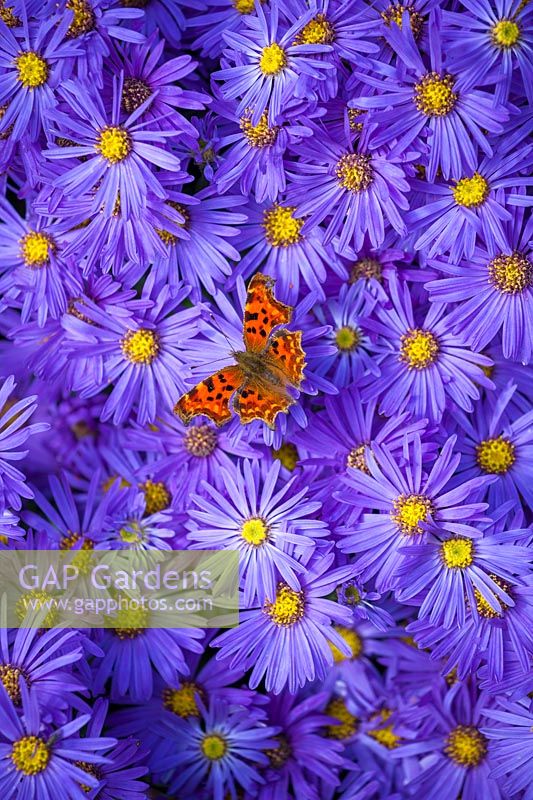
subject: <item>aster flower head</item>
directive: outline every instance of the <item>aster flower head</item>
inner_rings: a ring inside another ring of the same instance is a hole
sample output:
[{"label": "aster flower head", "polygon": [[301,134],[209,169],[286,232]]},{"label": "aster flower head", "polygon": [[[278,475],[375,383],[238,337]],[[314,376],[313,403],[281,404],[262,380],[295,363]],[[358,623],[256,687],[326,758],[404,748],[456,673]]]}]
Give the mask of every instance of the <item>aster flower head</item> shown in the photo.
[{"label": "aster flower head", "polygon": [[345,656],[352,652],[333,626],[334,622],[347,625],[351,619],[351,611],[326,598],[337,585],[353,576],[354,570],[352,566],[333,568],[334,556],[331,554],[317,558],[307,564],[307,570],[300,580],[301,590],[296,591],[283,581],[278,584],[275,596],[266,600],[262,607],[241,613],[241,623],[239,628],[225,632],[213,641],[213,646],[221,648],[217,657],[230,660],[230,666],[240,665],[244,669],[251,668],[250,687],[255,689],[264,678],[267,691],[278,694],[286,687],[293,694],[308,681],[324,678],[328,669],[333,663],[333,655],[328,643],[333,643]]},{"label": "aster flower head", "polygon": [[500,697],[496,705],[490,705],[484,709],[485,724],[481,731],[491,744],[491,756],[496,765],[492,772],[492,776],[495,780],[502,781],[504,789],[510,796],[524,791],[524,800],[530,800],[532,795],[531,780],[531,764],[533,757],[531,734],[533,726],[533,716],[530,704],[526,698],[514,702],[504,697]]},{"label": "aster flower head", "polygon": [[410,159],[409,154],[401,160],[382,150],[371,151],[359,145],[355,151],[350,144],[332,140],[325,127],[314,126],[314,137],[303,142],[299,150],[302,156],[301,160],[293,164],[289,174],[288,201],[297,207],[297,217],[306,218],[302,233],[325,221],[326,227],[325,244],[338,235],[338,250],[341,254],[348,245],[357,250],[361,248],[367,235],[373,247],[379,247],[384,241],[386,228],[390,225],[399,235],[406,232],[401,212],[408,208],[408,202],[405,196],[409,188],[405,172],[400,163]]},{"label": "aster flower head", "polygon": [[244,28],[238,32],[225,32],[224,38],[228,45],[222,69],[214,73],[214,79],[221,82],[221,94],[228,99],[239,99],[237,112],[240,116],[250,109],[250,123],[255,126],[261,122],[262,115],[266,112],[268,125],[275,125],[282,119],[283,105],[297,93],[304,88],[300,79],[303,75],[316,82],[326,79],[325,73],[334,66],[319,58],[320,54],[329,52],[331,46],[318,44],[294,44],[295,38],[303,25],[313,17],[312,11],[308,11],[288,28],[279,21],[279,0],[273,0],[270,8],[265,11],[258,0],[256,4],[255,15],[247,15],[243,18]]},{"label": "aster flower head", "polygon": [[[446,179],[452,177],[458,180],[469,170],[475,170],[477,166],[477,146],[488,155],[493,153],[485,132],[500,134],[509,115],[505,107],[496,103],[493,95],[475,88],[475,84],[460,74],[452,76],[445,66],[440,39],[440,14],[439,9],[432,11],[428,27],[429,47],[429,64],[422,57],[409,24],[391,24],[383,34],[397,55],[400,62],[396,68],[380,62],[374,62],[372,72],[357,72],[359,79],[380,92],[357,98],[357,107],[369,111],[368,130],[379,129],[372,134],[370,146],[375,148],[391,143],[394,153],[402,153],[419,137],[423,138],[429,150],[426,167],[428,179],[433,182],[439,168]],[[409,22],[408,12],[404,12],[405,20]]]},{"label": "aster flower head", "polygon": [[363,330],[377,337],[376,354],[381,374],[363,389],[363,399],[380,398],[379,410],[388,416],[406,410],[419,417],[427,417],[432,421],[440,421],[447,406],[452,403],[468,412],[472,410],[472,401],[479,398],[479,385],[491,389],[492,384],[483,371],[483,367],[491,367],[491,360],[467,348],[464,338],[452,334],[444,304],[432,303],[423,320],[416,321],[413,311],[412,300],[406,283],[393,279],[389,284],[391,307],[378,304],[374,307],[374,316],[362,322]]},{"label": "aster flower head", "polygon": [[192,523],[189,527],[189,537],[193,547],[201,549],[226,548],[239,551],[243,586],[243,597],[245,608],[253,605],[255,600],[261,603],[275,595],[278,584],[282,579],[293,593],[301,590],[299,576],[305,572],[305,566],[298,559],[308,560],[315,550],[316,539],[327,535],[326,523],[317,518],[321,503],[309,499],[308,486],[296,487],[299,476],[295,474],[281,489],[278,482],[281,466],[280,461],[274,461],[262,477],[258,460],[252,463],[245,461],[241,469],[223,470],[221,476],[225,490],[223,494],[206,483],[201,485],[202,495],[193,496],[194,507],[188,510]]},{"label": "aster flower head", "polygon": [[462,482],[455,488],[447,488],[460,460],[460,454],[455,451],[456,436],[449,438],[426,475],[424,471],[420,436],[415,436],[409,451],[409,459],[403,468],[399,469],[394,457],[385,445],[371,444],[365,451],[366,472],[351,468],[342,479],[345,488],[337,494],[338,500],[365,510],[362,520],[344,531],[340,546],[346,552],[357,552],[356,572],[365,580],[375,576],[377,591],[384,591],[398,586],[398,570],[405,557],[403,548],[424,541],[428,531],[443,531],[471,539],[480,535],[474,524],[483,521],[487,504],[477,502],[481,488],[493,480],[487,476]]}]

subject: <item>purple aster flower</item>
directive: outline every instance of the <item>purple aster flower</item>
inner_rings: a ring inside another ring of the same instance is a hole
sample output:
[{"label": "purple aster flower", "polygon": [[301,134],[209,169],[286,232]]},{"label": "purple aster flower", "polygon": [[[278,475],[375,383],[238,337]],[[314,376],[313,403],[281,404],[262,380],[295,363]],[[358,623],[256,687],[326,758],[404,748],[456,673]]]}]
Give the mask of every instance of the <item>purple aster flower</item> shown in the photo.
[{"label": "purple aster flower", "polygon": [[487,507],[486,503],[476,502],[482,488],[493,479],[486,476],[463,481],[454,489],[446,488],[454,474],[461,457],[454,449],[456,437],[452,436],[446,442],[427,475],[423,471],[423,461],[420,437],[415,436],[409,451],[410,459],[401,470],[386,445],[373,444],[365,449],[366,472],[352,468],[341,479],[346,488],[336,494],[340,501],[373,512],[364,514],[360,522],[342,531],[343,535],[340,545],[344,551],[358,553],[355,570],[365,581],[375,576],[377,590],[381,592],[398,586],[398,569],[406,558],[405,547],[419,544],[427,535],[428,531],[445,531],[460,537],[479,538],[480,533],[474,524],[484,520],[483,512]]},{"label": "purple aster flower", "polygon": [[517,387],[510,383],[499,395],[495,401],[480,403],[476,406],[475,414],[466,415],[458,410],[452,412],[459,429],[459,447],[462,453],[462,458],[457,477],[460,481],[483,475],[493,475],[493,482],[487,487],[487,498],[491,507],[498,508],[507,500],[512,499],[519,505],[521,495],[529,505],[533,504],[533,491],[530,478],[533,461],[533,410],[519,415],[509,403]]},{"label": "purple aster flower", "polygon": [[488,0],[466,0],[460,12],[452,10],[444,12],[442,34],[451,68],[459,74],[478,81],[486,76],[495,83],[497,99],[506,101],[511,88],[514,70],[518,66],[526,94],[531,102],[533,98],[533,81],[531,75],[531,52],[533,44],[533,21],[530,8],[518,0],[504,0],[496,6]]},{"label": "purple aster flower", "polygon": [[300,578],[301,590],[296,592],[285,582],[279,582],[275,596],[270,598],[259,608],[241,612],[241,623],[238,628],[224,632],[213,641],[213,646],[222,648],[217,658],[229,659],[230,666],[238,665],[245,669],[252,669],[249,686],[255,689],[264,678],[266,691],[279,694],[286,686],[291,694],[308,681],[324,678],[334,661],[329,642],[333,643],[345,656],[352,652],[333,626],[333,622],[348,625],[352,619],[350,610],[326,598],[335,587],[353,575],[353,567],[349,566],[332,569],[335,556],[331,554],[317,558],[307,565],[307,571]]},{"label": "purple aster flower", "polygon": [[509,359],[527,364],[531,361],[533,350],[533,259],[528,242],[530,235],[526,226],[521,232],[522,213],[518,213],[511,231],[501,247],[495,243],[484,246],[477,246],[466,262],[452,264],[439,259],[429,262],[445,275],[426,284],[430,301],[458,303],[447,319],[453,331],[460,331],[475,350],[482,350],[502,331],[502,356],[494,361],[496,370],[499,362]]},{"label": "purple aster flower", "polygon": [[0,65],[2,72],[0,76],[0,104],[7,104],[7,108],[0,118],[0,132],[8,134],[15,141],[26,135],[32,140],[36,140],[41,131],[44,119],[57,102],[55,94],[61,71],[61,61],[70,56],[76,56],[81,52],[78,43],[65,39],[70,22],[67,15],[60,20],[52,15],[36,24],[29,25],[26,11],[22,4],[20,25],[11,30],[0,18]]},{"label": "purple aster flower", "polygon": [[193,42],[193,49],[201,49],[202,55],[217,59],[221,54],[225,46],[224,32],[229,31],[236,32],[240,31],[242,24],[242,15],[255,14],[255,0],[205,0],[197,5],[200,13],[187,19],[187,27],[194,30],[199,29],[199,34]]},{"label": "purple aster flower", "polygon": [[313,126],[314,136],[304,141],[298,149],[301,160],[293,164],[289,174],[288,201],[296,206],[298,218],[307,218],[302,229],[304,235],[315,226],[327,219],[325,245],[338,235],[338,251],[342,253],[346,246],[353,246],[355,250],[361,249],[366,234],[374,248],[380,246],[384,241],[385,229],[389,224],[397,232],[404,235],[406,231],[401,213],[409,207],[405,195],[409,189],[404,170],[399,165],[401,160],[382,150],[371,151],[360,146],[355,152],[352,147],[342,141],[334,141],[324,127]]},{"label": "purple aster flower", "polygon": [[527,698],[513,702],[504,697],[500,697],[496,706],[486,707],[483,712],[487,721],[480,731],[491,742],[491,756],[496,765],[491,774],[494,780],[503,781],[503,789],[510,796],[519,796],[523,791],[523,800],[531,800],[533,793],[531,766],[533,762],[533,744],[531,733],[533,726],[533,713]]},{"label": "purple aster flower", "polygon": [[464,625],[468,607],[476,616],[478,599],[496,613],[500,613],[503,605],[510,606],[514,605],[511,595],[513,585],[532,568],[533,554],[524,539],[532,538],[530,530],[506,532],[475,539],[464,536],[456,536],[437,539],[433,537],[425,543],[404,548],[405,561],[397,569],[397,598],[402,603],[411,600],[420,603],[419,618],[428,620],[433,625],[442,624],[447,628]]},{"label": "purple aster flower", "polygon": [[494,387],[481,368],[492,366],[491,360],[467,348],[464,338],[452,334],[444,304],[433,303],[421,321],[417,323],[413,310],[413,302],[407,284],[401,284],[395,279],[389,282],[391,306],[378,304],[374,308],[374,317],[365,319],[362,324],[363,330],[377,337],[376,352],[381,375],[369,381],[361,393],[365,401],[376,397],[380,398],[379,412],[388,416],[406,410],[419,417],[427,416],[431,421],[440,421],[447,404],[454,403],[460,408],[470,412],[473,408],[472,401],[479,398],[479,385],[490,389]]},{"label": "purple aster flower", "polygon": [[313,82],[324,80],[329,69],[334,69],[333,65],[319,59],[319,55],[331,51],[330,45],[310,44],[294,44],[300,29],[313,17],[313,11],[308,11],[288,28],[279,22],[279,0],[272,0],[270,10],[265,11],[258,1],[255,7],[256,15],[243,16],[243,28],[237,32],[226,31],[223,36],[229,47],[224,51],[223,68],[213,74],[214,79],[221,82],[221,93],[225,99],[239,99],[237,112],[240,116],[250,109],[250,123],[255,126],[261,122],[262,116],[266,111],[268,125],[276,125],[283,117],[283,108],[286,102],[298,95],[298,89],[303,90],[302,75]]},{"label": "purple aster flower", "polygon": [[193,138],[198,138],[197,128],[177,109],[204,110],[206,102],[210,101],[209,96],[203,93],[182,88],[179,83],[196,69],[197,64],[188,54],[162,61],[165,40],[158,40],[155,33],[145,42],[133,46],[117,60],[117,72],[124,71],[121,104],[123,112],[130,115],[153,96],[153,102],[145,108],[143,117],[164,129],[170,126]]},{"label": "purple aster flower", "polygon": [[133,406],[137,406],[137,419],[141,425],[155,420],[158,408],[171,408],[177,397],[185,391],[184,379],[187,373],[184,361],[183,348],[188,339],[195,335],[199,310],[195,308],[183,308],[182,305],[190,290],[186,288],[171,289],[166,285],[158,292],[156,300],[149,300],[151,287],[145,286],[145,296],[148,300],[136,315],[132,316],[121,309],[100,308],[91,300],[83,298],[83,303],[75,303],[82,319],[69,315],[65,322],[69,338],[69,347],[73,357],[94,358],[94,367],[82,396],[91,396],[110,384],[115,384],[102,411],[102,421],[112,417],[115,424],[123,422],[128,416]]},{"label": "purple aster flower", "polygon": [[338,602],[342,605],[349,607],[352,611],[354,620],[366,620],[372,624],[376,629],[383,632],[388,630],[394,626],[394,620],[390,613],[378,604],[382,597],[380,593],[366,590],[358,579],[352,579],[338,586],[336,590]]},{"label": "purple aster flower", "polygon": [[171,725],[166,717],[161,721],[169,746],[157,758],[158,769],[169,775],[169,791],[184,793],[186,797],[199,796],[198,792],[204,789],[213,800],[223,800],[227,793],[236,797],[237,787],[255,794],[259,784],[265,782],[257,770],[268,763],[267,750],[276,747],[277,741],[272,737],[278,732],[277,728],[267,726],[254,715],[243,709],[231,709],[224,701],[214,700],[207,709],[201,705],[201,716],[182,720],[173,719]]},{"label": "purple aster flower", "polygon": [[109,490],[106,523],[106,529],[99,538],[97,546],[102,549],[153,550],[170,550],[176,533],[173,527],[173,516],[169,509],[152,511],[148,504],[169,498],[164,485],[148,482],[144,484],[144,491],[133,488],[121,488],[121,479],[116,479]]},{"label": "purple aster flower", "polygon": [[431,796],[433,800],[446,800],[460,796],[466,800],[473,800],[479,793],[494,800],[503,799],[498,784],[491,776],[492,755],[488,740],[481,731],[485,722],[483,707],[487,698],[482,694],[478,697],[466,690],[460,693],[461,699],[452,704],[451,697],[436,697],[436,708],[426,705],[426,716],[431,715],[432,730],[412,732],[413,741],[400,745],[392,754],[393,758],[418,759],[418,769],[412,773],[408,781],[409,790],[423,796]]},{"label": "purple aster flower", "polygon": [[243,228],[240,239],[241,248],[247,251],[229,282],[230,289],[234,284],[237,276],[241,276],[246,280],[258,269],[276,279],[281,295],[286,302],[293,304],[297,302],[303,283],[321,299],[325,299],[322,285],[326,280],[329,268],[340,276],[346,276],[344,271],[335,255],[333,248],[325,244],[323,231],[319,228],[312,229],[306,235],[302,234],[303,220],[297,218],[297,209],[285,202],[276,203],[259,207],[254,204],[246,207],[248,222]]},{"label": "purple aster flower", "polygon": [[37,409],[36,396],[30,396],[19,400],[11,396],[17,385],[12,375],[4,380],[0,390],[0,507],[3,511],[7,505],[16,510],[21,509],[21,498],[33,498],[33,493],[26,483],[25,475],[11,463],[24,459],[28,451],[19,449],[34,434],[45,432],[49,427],[48,423],[38,422],[28,424],[30,418]]},{"label": "purple aster flower", "polygon": [[79,764],[98,766],[106,762],[106,758],[98,753],[108,750],[116,744],[116,740],[108,737],[94,737],[77,735],[90,719],[90,714],[79,715],[60,727],[51,730],[43,724],[35,694],[27,688],[25,681],[20,680],[20,690],[23,715],[19,715],[4,687],[0,686],[1,739],[0,760],[0,789],[6,800],[19,800],[23,797],[29,800],[40,800],[44,797],[60,797],[66,800],[79,800],[82,796],[81,786],[86,785],[92,790],[98,786],[98,780],[89,770],[85,771]]},{"label": "purple aster flower", "polygon": [[285,692],[279,695],[271,697],[267,708],[268,722],[280,730],[274,737],[276,746],[266,751],[269,763],[264,772],[265,783],[260,787],[258,795],[259,800],[277,800],[278,798],[294,796],[306,800],[316,800],[319,780],[327,781],[331,787],[339,785],[338,769],[345,764],[340,752],[343,746],[333,738],[325,738],[323,734],[329,720],[323,710],[328,695],[322,691],[307,698]]},{"label": "purple aster flower", "polygon": [[485,156],[475,170],[470,170],[452,185],[442,183],[432,184],[422,181],[413,181],[413,189],[435,198],[410,212],[406,217],[406,222],[415,233],[422,231],[415,243],[416,249],[423,249],[430,257],[444,252],[449,253],[449,261],[458,261],[463,255],[469,258],[474,254],[476,242],[479,238],[483,240],[488,250],[506,249],[508,245],[504,224],[512,222],[513,217],[507,205],[509,194],[507,190],[522,186],[533,185],[533,178],[516,175],[529,169],[533,163],[533,147],[514,148],[511,142],[505,152],[497,151],[493,156]]},{"label": "purple aster flower", "polygon": [[237,550],[240,554],[240,562],[244,605],[249,608],[254,602],[263,603],[265,599],[274,597],[277,584],[282,580],[293,593],[301,591],[300,576],[306,572],[305,564],[314,553],[317,538],[327,536],[327,524],[317,518],[321,503],[308,499],[309,487],[303,484],[299,475],[294,475],[282,488],[278,485],[281,462],[275,460],[264,475],[260,474],[259,462],[244,462],[241,468],[222,469],[221,476],[225,490],[223,494],[205,482],[200,487],[204,494],[192,497],[193,505],[188,512],[191,520],[188,537],[195,549],[224,549]]},{"label": "purple aster flower", "polygon": [[[402,153],[421,135],[429,148],[427,160],[427,177],[433,182],[439,167],[445,179],[452,177],[459,179],[467,172],[477,169],[477,144],[485,154],[492,155],[492,149],[484,131],[499,135],[503,130],[502,123],[508,119],[508,111],[500,104],[496,104],[494,96],[475,88],[472,80],[467,80],[463,74],[452,75],[444,69],[438,10],[432,12],[428,27],[430,64],[426,64],[419,51],[410,25],[391,25],[384,30],[385,37],[397,55],[400,62],[396,68],[380,62],[373,62],[372,73],[357,72],[357,76],[366,84],[380,91],[379,93],[357,98],[357,107],[372,112],[368,120],[368,131],[377,128],[371,135],[371,148],[394,143],[393,153]],[[403,13],[408,22],[408,13]]]},{"label": "purple aster flower", "polygon": [[[58,168],[59,174],[52,183],[68,199],[75,203],[77,197],[97,187],[93,195],[91,216],[102,213],[109,218],[115,213],[118,205],[125,217],[142,217],[148,191],[163,200],[167,196],[151,165],[175,172],[179,170],[179,160],[161,145],[165,145],[169,137],[178,134],[176,130],[147,129],[147,123],[139,121],[144,112],[153,101],[153,95],[124,119],[121,110],[124,76],[114,76],[111,114],[106,111],[99,95],[86,92],[80,98],[78,85],[71,81],[64,82],[61,88],[62,106],[50,112],[51,132],[52,139],[61,138],[75,142],[71,147],[52,146],[44,152],[48,159],[59,162]],[[62,167],[61,161],[68,162]]]}]

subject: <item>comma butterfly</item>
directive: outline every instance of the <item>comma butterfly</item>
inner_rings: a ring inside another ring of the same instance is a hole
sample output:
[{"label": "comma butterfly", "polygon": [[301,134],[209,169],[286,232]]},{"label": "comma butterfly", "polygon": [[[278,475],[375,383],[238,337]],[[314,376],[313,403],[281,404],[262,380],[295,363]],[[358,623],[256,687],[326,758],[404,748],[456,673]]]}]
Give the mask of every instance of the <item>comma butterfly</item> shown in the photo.
[{"label": "comma butterfly", "polygon": [[288,391],[289,387],[300,388],[305,364],[305,354],[301,346],[302,331],[293,332],[284,328],[274,329],[289,322],[292,315],[292,308],[277,301],[272,292],[274,280],[258,272],[249,282],[244,314],[243,338],[245,350],[230,353],[237,363],[223,368],[204,380],[180,398],[173,410],[186,424],[196,415],[206,415],[219,426],[231,419],[230,401],[233,396],[233,407],[244,425],[256,419],[263,421],[273,428],[277,413],[284,412],[295,402]]}]

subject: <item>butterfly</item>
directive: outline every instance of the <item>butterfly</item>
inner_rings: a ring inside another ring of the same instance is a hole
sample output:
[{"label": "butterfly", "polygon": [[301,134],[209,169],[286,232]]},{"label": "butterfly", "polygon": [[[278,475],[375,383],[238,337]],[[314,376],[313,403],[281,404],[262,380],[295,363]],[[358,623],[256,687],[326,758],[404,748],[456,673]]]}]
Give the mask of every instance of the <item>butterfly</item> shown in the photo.
[{"label": "butterfly", "polygon": [[243,330],[244,350],[231,352],[236,363],[222,368],[204,380],[180,398],[173,410],[186,424],[196,415],[205,415],[219,427],[231,419],[230,401],[233,397],[233,410],[239,415],[241,423],[246,424],[254,420],[262,420],[273,429],[277,413],[286,412],[295,401],[289,392],[290,387],[298,389],[301,385],[305,363],[305,354],[302,348],[302,331],[292,332],[281,326],[290,322],[293,309],[277,300],[272,290],[275,280],[258,272],[248,283],[244,314]]}]

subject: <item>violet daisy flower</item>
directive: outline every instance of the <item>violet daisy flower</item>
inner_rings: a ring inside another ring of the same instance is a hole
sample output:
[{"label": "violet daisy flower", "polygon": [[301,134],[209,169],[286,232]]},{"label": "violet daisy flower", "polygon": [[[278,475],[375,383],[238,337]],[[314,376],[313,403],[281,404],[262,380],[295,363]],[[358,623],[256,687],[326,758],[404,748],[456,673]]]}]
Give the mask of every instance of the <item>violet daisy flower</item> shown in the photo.
[{"label": "violet daisy flower", "polygon": [[0,120],[0,133],[6,133],[15,141],[26,135],[32,140],[36,140],[41,131],[44,119],[57,102],[55,94],[60,75],[60,60],[82,53],[77,42],[64,40],[71,20],[66,16],[61,20],[52,15],[45,20],[29,25],[25,8],[22,17],[19,21],[20,25],[11,30],[0,18],[0,105],[8,105]]},{"label": "violet daisy flower", "polygon": [[31,436],[48,430],[49,424],[41,422],[27,424],[37,408],[37,399],[35,395],[18,400],[11,396],[16,385],[12,375],[4,380],[0,389],[0,509],[5,510],[7,505],[18,511],[21,507],[21,498],[33,498],[34,494],[26,484],[26,476],[11,463],[24,459],[28,451],[19,449]]},{"label": "violet daisy flower", "polygon": [[327,781],[331,787],[339,785],[338,771],[344,762],[341,754],[342,746],[339,740],[324,737],[323,732],[329,721],[327,714],[323,711],[328,694],[320,692],[309,697],[303,697],[285,692],[279,695],[271,697],[267,708],[268,722],[281,730],[274,736],[275,746],[265,751],[270,761],[264,772],[265,782],[258,791],[258,800],[273,800],[292,796],[308,800],[316,800],[319,780]]},{"label": "violet daisy flower", "polygon": [[410,546],[404,549],[405,559],[397,571],[397,599],[403,603],[410,600],[421,603],[418,613],[419,618],[428,620],[433,625],[442,624],[447,628],[464,625],[468,608],[477,613],[477,600],[488,605],[493,612],[500,613],[503,605],[512,606],[512,586],[532,568],[533,554],[524,539],[531,538],[531,531],[523,530],[488,535],[475,539],[464,536],[437,539],[433,538],[423,544]]},{"label": "violet daisy flower", "polygon": [[504,249],[508,246],[505,228],[514,218],[508,206],[509,190],[517,187],[533,185],[533,178],[526,177],[533,163],[533,147],[514,148],[509,143],[509,150],[500,151],[491,156],[485,156],[474,171],[470,170],[452,185],[442,183],[432,184],[422,181],[413,181],[413,189],[433,198],[407,214],[406,222],[418,236],[414,246],[425,251],[429,257],[442,253],[449,253],[449,261],[456,261],[465,256],[471,259],[477,242],[481,238],[489,250]]},{"label": "violet daisy flower", "polygon": [[429,301],[457,303],[447,318],[453,332],[459,331],[476,351],[483,350],[501,331],[502,356],[494,362],[497,370],[499,361],[509,359],[527,364],[531,361],[533,350],[533,257],[528,241],[530,237],[527,227],[521,230],[522,213],[517,213],[515,217],[513,226],[501,247],[495,244],[483,246],[478,245],[468,259],[462,263],[449,263],[438,258],[429,262],[445,275],[429,282],[425,286],[429,293]]},{"label": "violet daisy flower", "polygon": [[[309,487],[302,483],[300,476],[295,474],[281,489],[278,482],[281,464],[277,459],[270,466],[264,475],[260,474],[259,463],[245,461],[240,469],[235,467],[231,470],[222,469],[221,476],[224,487],[224,494],[205,483],[200,486],[204,494],[192,497],[194,506],[189,509],[190,524],[188,537],[194,549],[230,549],[239,551],[245,608],[275,596],[278,583],[281,579],[293,593],[301,590],[299,576],[306,572],[305,564],[313,554],[317,544],[315,540],[328,534],[327,523],[317,518],[322,504],[309,499]],[[299,488],[294,490],[298,480]]]},{"label": "violet daisy flower", "polygon": [[65,321],[72,356],[92,357],[94,361],[94,373],[90,375],[81,396],[90,396],[99,392],[104,385],[115,384],[102,410],[102,421],[112,417],[115,424],[123,422],[128,416],[133,406],[137,406],[137,420],[141,425],[155,420],[158,409],[172,407],[176,397],[186,390],[184,379],[187,374],[183,353],[184,344],[196,334],[199,309],[181,307],[189,292],[188,288],[178,288],[173,291],[166,285],[157,293],[157,300],[149,301],[151,287],[147,286],[144,293],[147,300],[136,315],[124,314],[123,309],[102,309],[88,299],[76,304],[83,319],[70,316]]},{"label": "violet daisy flower", "polygon": [[531,735],[533,727],[533,713],[527,698],[512,702],[505,697],[499,697],[496,706],[486,707],[483,712],[486,722],[480,732],[491,742],[491,756],[495,764],[491,774],[494,780],[503,781],[503,789],[510,796],[521,796],[526,800],[533,798],[533,784],[531,780],[531,765],[533,761],[533,741]]},{"label": "violet daisy flower", "polygon": [[446,531],[454,535],[471,538],[479,537],[480,533],[474,524],[487,519],[482,515],[488,504],[476,502],[483,487],[493,479],[486,476],[463,481],[455,488],[445,489],[454,475],[461,457],[454,449],[456,437],[452,436],[446,442],[427,475],[423,474],[423,462],[420,436],[415,436],[409,451],[410,459],[401,470],[386,445],[373,444],[365,450],[366,472],[352,468],[341,478],[344,488],[335,495],[340,501],[373,512],[364,514],[359,523],[340,531],[343,535],[340,544],[341,550],[357,553],[356,572],[365,580],[375,577],[377,590],[381,592],[398,586],[398,569],[406,557],[404,547],[420,544],[429,531]]},{"label": "violet daisy flower", "polygon": [[260,122],[265,111],[268,125],[275,125],[282,120],[284,104],[298,94],[298,88],[303,89],[301,78],[304,76],[313,82],[325,80],[325,73],[334,66],[316,57],[331,50],[330,45],[308,44],[294,44],[299,30],[313,17],[313,12],[309,11],[287,28],[279,22],[279,0],[272,0],[270,10],[265,13],[260,1],[256,2],[255,16],[243,16],[244,27],[238,32],[226,31],[223,36],[229,47],[224,51],[223,68],[213,74],[214,79],[221,82],[221,92],[224,98],[231,99],[239,98],[237,113],[242,116],[249,109],[251,125],[257,126]]},{"label": "violet daisy flower", "polygon": [[487,0],[464,0],[460,13],[453,10],[444,10],[442,34],[451,68],[459,74],[479,81],[487,75],[495,82],[497,100],[506,101],[510,92],[514,69],[518,67],[528,100],[533,101],[533,87],[531,54],[533,46],[533,20],[530,7],[519,0],[505,0],[497,5]]},{"label": "violet daisy flower", "polygon": [[90,719],[90,714],[80,715],[60,727],[50,730],[44,726],[34,692],[27,688],[25,681],[19,683],[23,716],[19,715],[3,686],[0,686],[1,743],[0,756],[0,790],[6,800],[20,800],[23,796],[27,800],[40,800],[44,797],[60,797],[66,800],[82,800],[83,792],[80,787],[86,785],[92,790],[99,786],[99,781],[89,770],[85,771],[78,763],[97,766],[106,762],[106,758],[99,753],[116,745],[116,739],[107,737],[81,737],[77,735]]},{"label": "violet daisy flower", "polygon": [[288,201],[296,207],[296,217],[306,218],[302,231],[304,235],[316,225],[327,219],[324,243],[328,244],[335,236],[339,236],[338,251],[342,253],[345,247],[351,245],[356,250],[361,249],[366,234],[374,248],[380,246],[384,240],[386,226],[391,225],[396,232],[403,235],[406,231],[401,213],[409,207],[405,195],[409,189],[404,170],[399,165],[401,160],[405,161],[408,155],[400,159],[380,150],[371,151],[360,146],[355,153],[351,146],[331,139],[326,129],[314,126],[313,139],[305,140],[298,149],[301,160],[293,163],[289,173]]},{"label": "violet daisy flower", "polygon": [[331,554],[317,558],[307,566],[307,571],[300,577],[301,591],[295,591],[284,582],[279,583],[275,595],[265,601],[262,607],[240,613],[241,623],[238,628],[224,632],[213,641],[213,646],[222,648],[216,658],[229,659],[230,666],[238,665],[245,669],[252,669],[249,686],[255,689],[264,678],[266,691],[278,694],[286,687],[293,694],[308,681],[323,679],[333,663],[333,654],[328,643],[333,643],[345,656],[352,652],[331,623],[349,625],[352,617],[350,610],[326,598],[336,586],[353,576],[354,568],[349,566],[332,569],[335,557]]},{"label": "violet daisy flower", "polygon": [[387,416],[407,410],[418,417],[427,417],[432,421],[440,421],[447,405],[452,403],[467,411],[473,410],[472,401],[480,398],[479,387],[494,388],[483,369],[492,365],[491,359],[467,349],[464,337],[453,335],[446,314],[446,305],[433,303],[419,324],[415,319],[412,298],[406,283],[401,284],[395,277],[389,283],[391,306],[378,304],[374,308],[374,317],[365,319],[362,323],[363,330],[377,337],[375,348],[381,375],[369,381],[362,391],[363,400],[380,398],[379,411]]},{"label": "violet daisy flower", "polygon": [[508,119],[510,113],[490,95],[477,89],[461,74],[454,76],[444,69],[441,47],[438,12],[433,10],[428,28],[430,64],[426,64],[420,53],[410,25],[402,25],[401,29],[395,24],[385,29],[384,36],[395,51],[401,64],[394,68],[380,62],[373,62],[372,73],[357,72],[358,78],[366,84],[379,90],[379,93],[357,98],[356,107],[371,111],[368,129],[377,128],[371,135],[370,147],[378,147],[394,143],[393,154],[402,153],[421,135],[429,148],[427,171],[428,179],[433,182],[439,168],[445,178],[460,178],[477,167],[477,152],[474,141],[487,156],[493,153],[484,130],[499,135],[503,130],[502,123]]},{"label": "violet daisy flower", "polygon": [[121,488],[121,480],[116,480],[109,491],[106,524],[106,529],[99,538],[97,547],[101,549],[144,550],[171,550],[176,531],[172,527],[173,518],[170,510],[157,510],[150,513],[147,509],[147,501],[166,499],[164,485],[159,485],[149,482],[146,491],[140,491],[136,488]]},{"label": "violet daisy flower", "polygon": [[214,700],[207,709],[202,704],[200,718],[192,717],[186,720],[170,720],[167,716],[161,721],[168,747],[157,755],[156,770],[168,775],[169,791],[179,793],[189,797],[199,796],[198,792],[204,788],[212,800],[221,800],[229,794],[236,797],[237,787],[255,795],[259,784],[265,782],[258,770],[269,762],[266,751],[277,746],[277,741],[273,738],[279,728],[267,726],[253,714],[241,708],[232,708],[220,700]]},{"label": "violet daisy flower", "polygon": [[282,298],[290,304],[295,304],[300,296],[302,282],[322,300],[326,298],[322,286],[326,279],[330,269],[341,277],[346,274],[335,255],[333,248],[325,244],[323,231],[319,228],[312,229],[305,235],[301,233],[305,220],[297,218],[297,209],[285,202],[276,203],[261,207],[251,204],[246,207],[248,222],[243,228],[240,239],[241,248],[247,251],[228,283],[230,288],[235,284],[236,276],[241,276],[246,280],[258,269],[276,279]]},{"label": "violet daisy flower", "polygon": [[531,469],[533,465],[533,410],[519,415],[509,403],[517,387],[510,383],[499,395],[495,401],[479,403],[474,414],[468,416],[456,409],[452,413],[458,426],[459,441],[458,446],[462,453],[462,458],[457,477],[461,481],[484,475],[493,476],[493,481],[487,488],[487,498],[491,506],[498,509],[507,499],[513,499],[519,504],[521,495],[529,505],[533,505],[533,488],[531,484]]},{"label": "violet daisy flower", "polygon": [[[59,175],[51,182],[74,205],[79,195],[94,190],[91,216],[101,213],[108,217],[116,213],[117,205],[126,217],[141,217],[145,207],[148,191],[165,200],[166,194],[151,165],[175,172],[179,170],[179,160],[161,145],[165,145],[169,137],[177,134],[176,130],[147,129],[147,124],[139,121],[147,107],[153,102],[153,95],[122,121],[121,106],[124,78],[123,74],[113,79],[112,113],[107,114],[100,96],[86,91],[81,99],[78,85],[71,81],[64,82],[61,88],[62,105],[49,113],[52,139],[65,138],[76,144],[66,147],[51,146],[43,154],[49,159],[60,162],[58,166]],[[68,163],[63,169],[62,160],[69,162],[76,160],[75,167]]]}]

